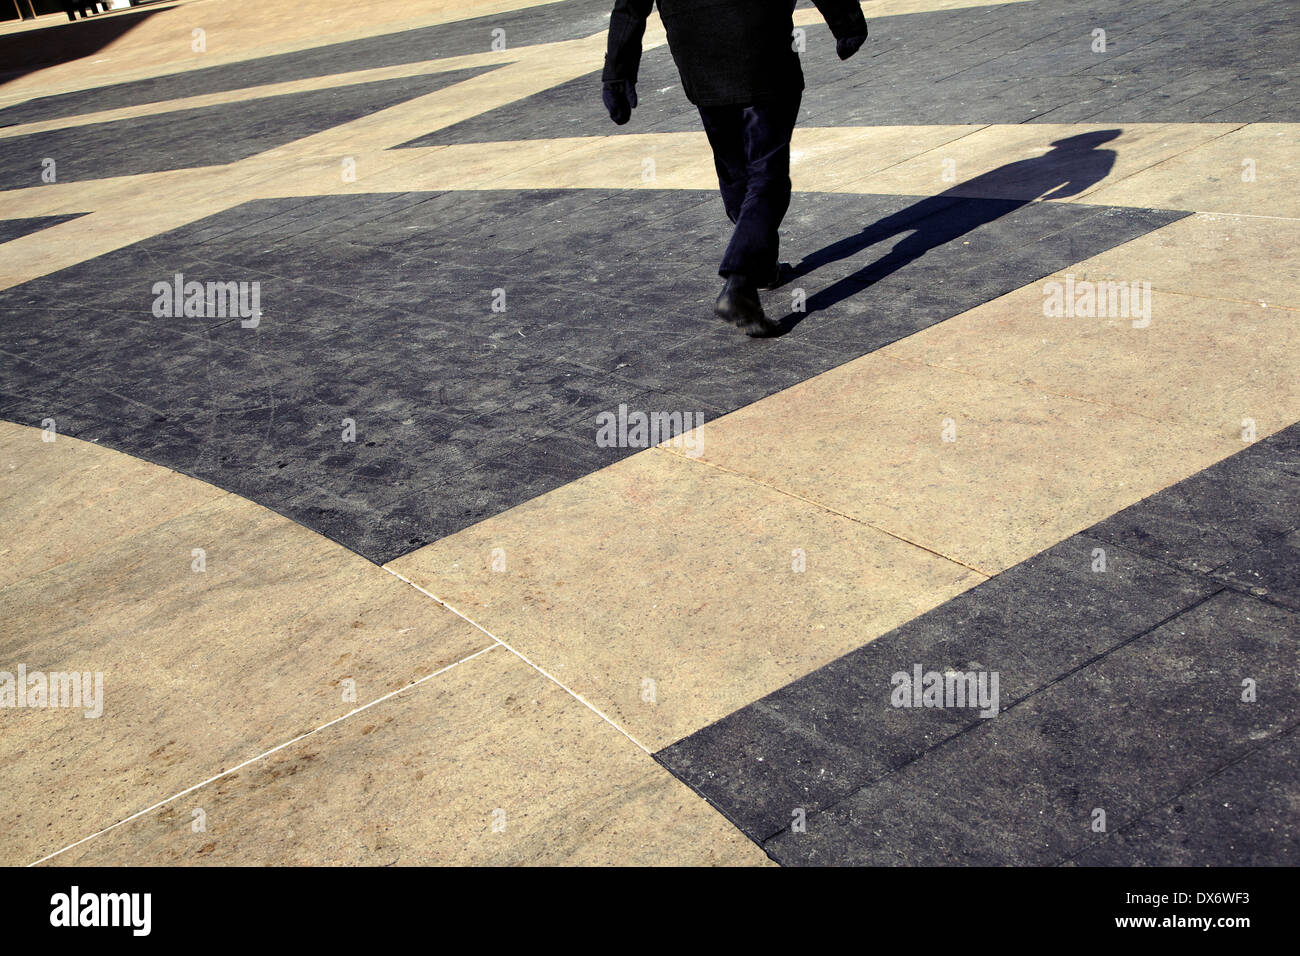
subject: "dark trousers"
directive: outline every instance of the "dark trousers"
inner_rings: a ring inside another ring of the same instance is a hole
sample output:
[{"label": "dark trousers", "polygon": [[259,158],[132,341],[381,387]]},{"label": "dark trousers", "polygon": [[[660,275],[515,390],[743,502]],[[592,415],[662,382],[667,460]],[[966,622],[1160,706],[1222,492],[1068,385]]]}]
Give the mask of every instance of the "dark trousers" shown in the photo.
[{"label": "dark trousers", "polygon": [[726,213],[735,226],[718,272],[722,277],[738,274],[760,281],[768,278],[778,262],[780,224],[789,207],[792,186],[789,173],[791,139],[802,94],[798,91],[787,97],[748,105],[698,107],[712,149]]}]

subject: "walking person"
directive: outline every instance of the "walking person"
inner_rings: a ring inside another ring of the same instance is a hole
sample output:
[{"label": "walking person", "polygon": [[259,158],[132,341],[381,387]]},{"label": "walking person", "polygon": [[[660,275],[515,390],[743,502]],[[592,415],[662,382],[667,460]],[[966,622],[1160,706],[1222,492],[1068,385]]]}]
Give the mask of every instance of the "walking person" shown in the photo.
[{"label": "walking person", "polygon": [[[697,107],[713,154],[725,211],[735,227],[718,271],[725,283],[715,305],[716,314],[752,335],[772,334],[778,326],[763,313],[758,290],[774,288],[784,280],[779,254],[779,227],[789,207],[792,184],[789,176],[790,144],[804,85],[798,54],[792,44],[794,0],[658,0],[659,11],[687,99]],[[614,123],[627,124],[637,103],[636,85],[646,21],[656,0],[616,0],[612,14],[603,75],[603,100]],[[836,38],[838,56],[844,61],[863,45],[868,27],[857,0],[813,0]]]}]

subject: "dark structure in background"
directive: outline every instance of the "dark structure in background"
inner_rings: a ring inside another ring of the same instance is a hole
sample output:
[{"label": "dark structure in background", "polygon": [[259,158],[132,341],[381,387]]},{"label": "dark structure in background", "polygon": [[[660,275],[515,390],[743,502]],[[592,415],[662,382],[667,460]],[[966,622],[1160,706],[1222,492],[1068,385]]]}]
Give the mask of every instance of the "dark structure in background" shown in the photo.
[{"label": "dark structure in background", "polygon": [[[126,8],[70,23],[63,19],[45,19],[39,26],[0,34],[0,86],[28,73],[95,54],[138,26],[155,13],[170,8],[166,0],[142,0]],[[28,0],[0,0],[0,19],[17,20],[18,4],[26,13]],[[38,15],[64,14],[64,3],[47,0],[30,0]]]},{"label": "dark structure in background", "polygon": [[[108,10],[111,4],[108,0],[100,0],[96,2],[68,2],[63,0],[0,0],[0,20],[34,19],[38,16],[55,13],[66,13],[69,20],[75,20],[78,15],[85,17]],[[131,0],[131,6],[138,6],[137,0]]]},{"label": "dark structure in background", "polygon": [[92,3],[88,4],[80,3],[68,3],[62,4],[63,8],[67,15],[69,20],[76,20],[79,13],[82,18],[98,13],[103,12],[109,7],[104,3]]}]

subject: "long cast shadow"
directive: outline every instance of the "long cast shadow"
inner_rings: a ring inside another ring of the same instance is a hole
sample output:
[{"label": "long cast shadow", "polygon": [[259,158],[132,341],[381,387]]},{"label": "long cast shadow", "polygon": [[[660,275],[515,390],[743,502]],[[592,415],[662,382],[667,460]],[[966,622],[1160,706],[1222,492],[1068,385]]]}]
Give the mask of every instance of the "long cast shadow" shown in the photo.
[{"label": "long cast shadow", "polygon": [[[783,317],[777,335],[783,335],[808,316],[833,306],[922,257],[926,253],[1037,200],[1060,199],[1077,195],[1107,177],[1114,164],[1117,152],[1097,147],[1118,137],[1122,130],[1114,129],[1086,133],[1051,142],[1052,150],[1039,157],[1009,163],[914,204],[806,256],[793,269],[787,282],[803,277],[822,267],[853,256],[866,248],[907,232],[885,256],[807,297],[804,311]],[[1005,193],[1012,190],[1020,198],[1006,199],[972,198],[981,194]]]},{"label": "long cast shadow", "polygon": [[29,73],[89,56],[112,44],[168,6],[154,9],[141,9],[72,22],[58,22],[51,25],[0,36],[0,87]]}]

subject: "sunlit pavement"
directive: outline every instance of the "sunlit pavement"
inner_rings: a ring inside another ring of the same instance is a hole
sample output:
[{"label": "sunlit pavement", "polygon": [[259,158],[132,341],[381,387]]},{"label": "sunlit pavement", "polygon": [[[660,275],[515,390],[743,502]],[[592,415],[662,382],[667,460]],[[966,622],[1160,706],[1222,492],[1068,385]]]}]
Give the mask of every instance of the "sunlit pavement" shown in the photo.
[{"label": "sunlit pavement", "polygon": [[632,122],[615,128],[599,101],[609,0],[361,2],[307,17],[289,0],[180,0],[79,20],[0,24],[0,250],[0,863],[1147,864],[1286,864],[1296,862],[1300,646],[1300,191],[1296,187],[1300,14],[1274,3],[880,0],[864,3],[872,38],[846,63],[807,0],[795,12],[806,82],[782,252],[795,274],[763,300],[785,334],[750,340],[710,314],[727,227],[707,146],[652,18]]}]

